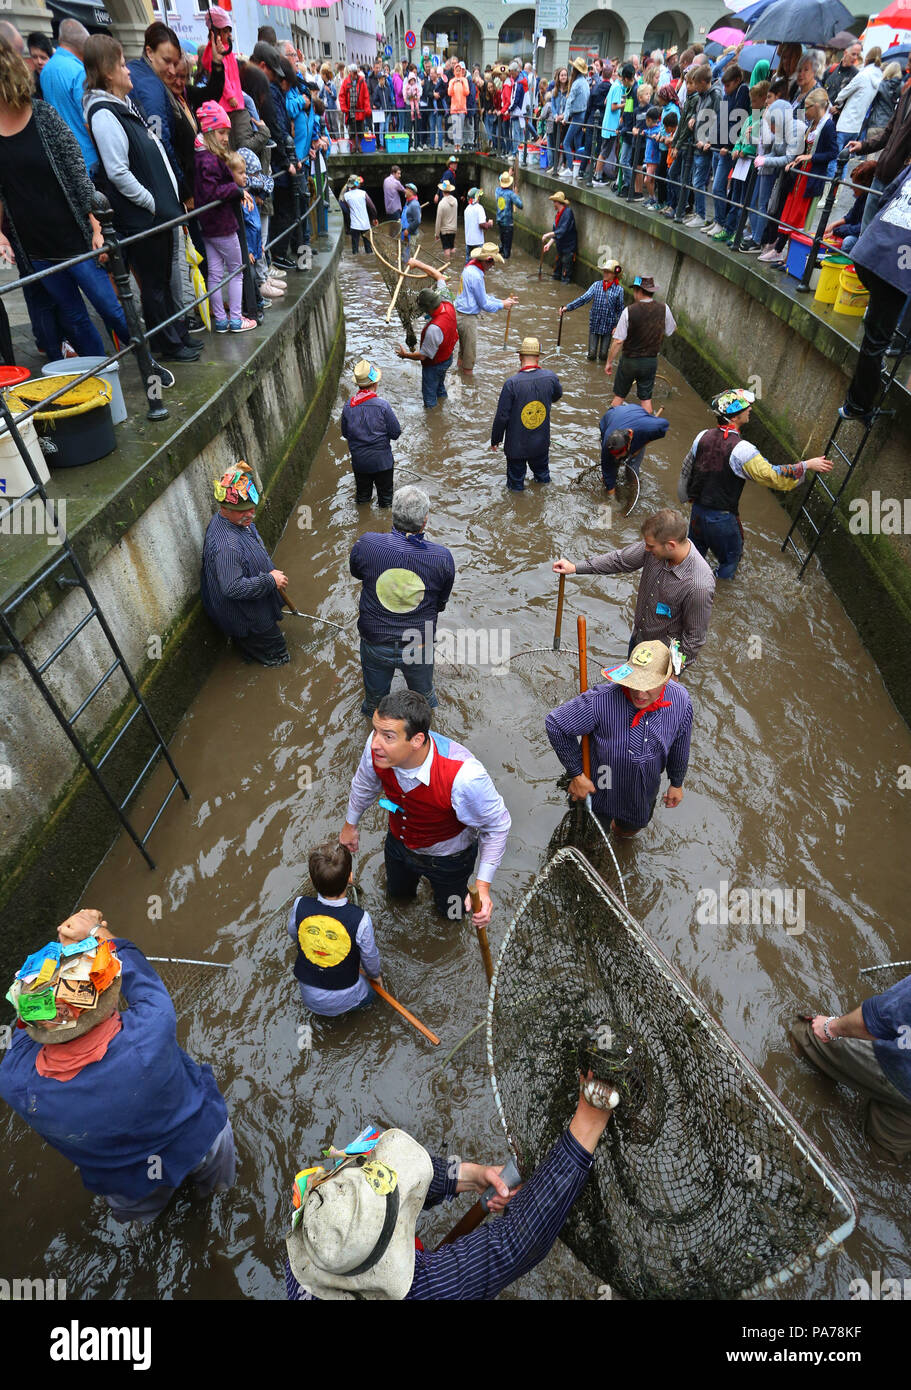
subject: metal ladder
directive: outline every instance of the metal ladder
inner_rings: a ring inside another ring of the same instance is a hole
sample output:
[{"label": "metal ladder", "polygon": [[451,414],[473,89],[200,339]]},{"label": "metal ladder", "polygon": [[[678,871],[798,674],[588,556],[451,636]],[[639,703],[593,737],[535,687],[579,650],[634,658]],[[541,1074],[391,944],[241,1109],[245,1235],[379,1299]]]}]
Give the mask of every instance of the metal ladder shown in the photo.
[{"label": "metal ladder", "polygon": [[[808,565],[824,536],[829,529],[838,504],[852,476],[878,420],[894,414],[891,410],[883,410],[882,404],[907,353],[911,330],[910,326],[907,332],[898,334],[894,340],[900,348],[890,369],[881,369],[881,387],[878,399],[872,410],[865,418],[863,431],[853,455],[849,455],[837,441],[842,427],[855,422],[838,416],[824,452],[825,457],[832,458],[832,451],[847,467],[845,475],[834,493],[822,474],[814,472],[781,547],[782,552],[790,546],[799,562],[798,578],[802,579]],[[816,487],[821,488],[829,502],[819,525],[809,511],[810,500]],[[803,554],[794,536],[795,530],[802,519],[812,536],[809,548]]]},{"label": "metal ladder", "polygon": [[[0,392],[0,414],[34,484],[4,508],[0,497],[0,525],[5,523],[34,498],[41,498],[46,518],[60,538],[60,554],[10,602],[0,608],[0,628],[8,641],[0,646],[0,654],[15,654],[24,664],[32,680],[89,773],[151,870],[156,866],[145,845],[178,786],[187,800],[190,794],[178,772],[169,751],[64,530],[61,526],[55,505],[42,484],[4,398]],[[60,588],[75,587],[83,589],[89,609],[43,661],[36,661],[14,631],[14,615],[26,600],[53,577]],[[73,712],[65,712],[43,677],[79,634],[95,620],[100,626],[114,659],[86,697]],[[74,726],[118,669],[123,674],[136,705],[100,757],[92,757]],[[144,719],[156,745],[126,795],[119,801],[103,775],[105,765],[138,717]],[[126,814],[126,807],[159,755],[164,757],[172,774],[171,785],[144,834],[139,833]],[[62,572],[71,568],[72,575]]]}]

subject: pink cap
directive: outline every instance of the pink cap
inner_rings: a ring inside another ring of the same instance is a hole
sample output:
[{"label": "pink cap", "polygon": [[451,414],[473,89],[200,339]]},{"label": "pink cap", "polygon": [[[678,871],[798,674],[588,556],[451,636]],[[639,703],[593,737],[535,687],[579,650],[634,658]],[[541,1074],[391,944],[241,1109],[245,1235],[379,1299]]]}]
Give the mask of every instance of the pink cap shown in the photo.
[{"label": "pink cap", "polygon": [[218,5],[210,5],[205,18],[209,28],[232,28],[232,20],[230,14]]},{"label": "pink cap", "polygon": [[230,129],[230,120],[227,113],[219,103],[210,100],[201,104],[196,113],[202,132],[206,133],[215,129],[224,128]]}]

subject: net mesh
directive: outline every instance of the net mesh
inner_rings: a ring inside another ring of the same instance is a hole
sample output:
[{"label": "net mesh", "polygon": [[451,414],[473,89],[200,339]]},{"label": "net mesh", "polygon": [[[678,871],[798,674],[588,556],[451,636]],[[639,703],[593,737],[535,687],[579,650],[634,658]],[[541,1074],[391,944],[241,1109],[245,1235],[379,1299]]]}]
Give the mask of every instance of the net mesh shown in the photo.
[{"label": "net mesh", "polygon": [[489,996],[487,1046],[496,1103],[522,1172],[531,1173],[563,1130],[576,1104],[580,1058],[619,1090],[622,1098],[596,1150],[592,1173],[561,1234],[568,1246],[596,1275],[624,1297],[658,1299],[732,1298],[766,1293],[844,1239],[855,1224],[854,1199],[814,1146],[583,857],[574,848],[563,848],[551,859],[522,903],[503,943]]},{"label": "net mesh", "polygon": [[376,264],[390,295],[390,300],[395,296],[395,312],[402,323],[407,347],[413,352],[417,343],[417,336],[414,324],[422,322],[424,315],[417,305],[417,295],[423,289],[434,283],[428,276],[411,271],[404,277],[398,289],[400,277],[408,256],[420,256],[419,243],[415,242],[408,252],[402,249],[397,235],[399,224],[397,220],[383,223],[374,230],[371,241],[376,257]]},{"label": "net mesh", "polygon": [[874,993],[882,993],[911,975],[911,961],[904,960],[865,968],[860,971],[860,981]]},{"label": "net mesh", "polygon": [[191,1007],[194,1000],[202,993],[209,993],[214,987],[225,985],[230,972],[230,967],[214,962],[205,962],[185,959],[148,957],[172,998],[178,1016]]}]

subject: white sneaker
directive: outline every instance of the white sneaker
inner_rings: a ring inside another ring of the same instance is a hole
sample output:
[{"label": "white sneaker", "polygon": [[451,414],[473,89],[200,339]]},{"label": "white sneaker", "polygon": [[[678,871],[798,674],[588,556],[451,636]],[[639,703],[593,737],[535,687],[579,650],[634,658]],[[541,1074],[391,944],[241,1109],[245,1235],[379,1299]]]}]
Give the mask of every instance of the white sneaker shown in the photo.
[{"label": "white sneaker", "polygon": [[284,280],[287,276],[287,272],[285,269],[274,266],[269,266],[269,279],[274,280]]},{"label": "white sneaker", "polygon": [[282,296],[286,293],[286,289],[284,285],[277,285],[268,280],[260,284],[260,292],[263,297],[267,299],[274,299]]},{"label": "white sneaker", "polygon": [[704,226],[700,229],[706,236],[712,236],[721,230],[717,223],[713,222]]},{"label": "white sneaker", "polygon": [[694,214],[684,220],[684,225],[692,227],[703,225],[703,219]]}]

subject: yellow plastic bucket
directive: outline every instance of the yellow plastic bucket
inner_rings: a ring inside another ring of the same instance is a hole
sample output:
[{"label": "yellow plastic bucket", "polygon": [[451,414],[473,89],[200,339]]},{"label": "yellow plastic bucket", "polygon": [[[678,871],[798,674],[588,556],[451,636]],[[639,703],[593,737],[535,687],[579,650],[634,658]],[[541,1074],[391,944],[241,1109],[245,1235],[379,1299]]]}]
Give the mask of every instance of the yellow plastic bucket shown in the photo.
[{"label": "yellow plastic bucket", "polygon": [[841,271],[850,264],[847,258],[839,255],[832,255],[822,258],[820,273],[814,296],[815,301],[827,304],[834,304],[838,294]]},{"label": "yellow plastic bucket", "polygon": [[869,301],[869,294],[856,274],[851,265],[842,269],[839,276],[839,286],[834,305],[835,312],[850,316],[863,317]]}]

